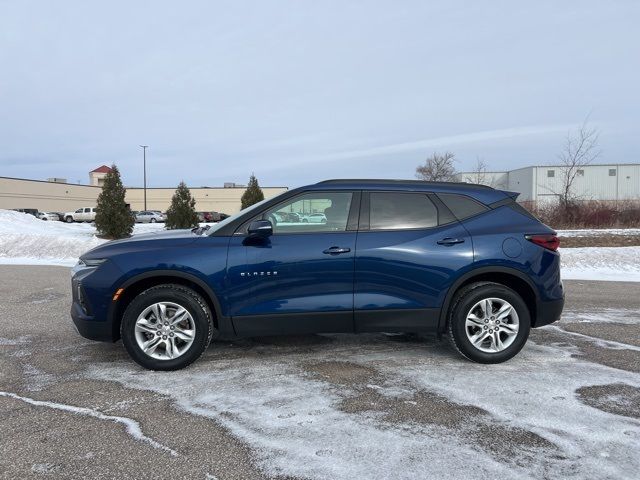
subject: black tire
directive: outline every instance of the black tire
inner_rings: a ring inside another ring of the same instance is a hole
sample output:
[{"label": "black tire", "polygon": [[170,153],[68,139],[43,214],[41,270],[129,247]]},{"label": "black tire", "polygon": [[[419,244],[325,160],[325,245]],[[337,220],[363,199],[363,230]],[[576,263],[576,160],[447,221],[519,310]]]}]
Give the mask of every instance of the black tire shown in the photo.
[{"label": "black tire", "polygon": [[65,219],[66,223],[73,223],[74,220],[73,219],[71,216],[67,216]]},{"label": "black tire", "polygon": [[[135,362],[148,369],[166,371],[182,369],[197,360],[204,352],[208,346],[214,333],[214,326],[212,314],[205,300],[196,292],[185,286],[173,284],[165,284],[149,288],[136,296],[127,307],[123,316],[121,324],[121,337],[126,350]],[[178,304],[187,310],[195,323],[195,333],[193,342],[187,351],[173,359],[157,359],[146,354],[137,343],[135,333],[135,326],[139,315],[148,307],[159,302],[170,302]]]},{"label": "black tire", "polygon": [[[472,361],[480,363],[489,364],[505,362],[513,357],[522,349],[526,342],[530,331],[531,318],[529,309],[520,295],[511,289],[501,284],[490,282],[477,282],[464,287],[454,296],[449,313],[448,320],[449,337],[453,345],[463,356]],[[518,331],[513,342],[502,351],[489,353],[481,350],[473,345],[466,332],[466,324],[467,315],[476,303],[486,298],[496,298],[507,301],[517,312],[519,326]]]},{"label": "black tire", "polygon": [[153,217],[150,221],[150,223],[156,223],[156,219],[154,218]]}]

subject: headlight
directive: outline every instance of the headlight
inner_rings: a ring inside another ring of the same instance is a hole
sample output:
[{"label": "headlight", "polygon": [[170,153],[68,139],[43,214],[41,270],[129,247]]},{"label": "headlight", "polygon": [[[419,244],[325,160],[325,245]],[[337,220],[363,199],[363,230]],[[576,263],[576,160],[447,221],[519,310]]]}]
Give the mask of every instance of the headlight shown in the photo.
[{"label": "headlight", "polygon": [[100,265],[106,261],[106,259],[84,259],[80,258],[78,262],[78,266],[96,267]]}]

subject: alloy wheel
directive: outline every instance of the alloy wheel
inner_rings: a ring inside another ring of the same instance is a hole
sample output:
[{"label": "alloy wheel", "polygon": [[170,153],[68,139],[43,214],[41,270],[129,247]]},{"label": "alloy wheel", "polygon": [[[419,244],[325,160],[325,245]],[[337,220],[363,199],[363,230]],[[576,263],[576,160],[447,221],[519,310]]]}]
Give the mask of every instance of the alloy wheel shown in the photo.
[{"label": "alloy wheel", "polygon": [[493,353],[504,351],[515,341],[519,330],[519,318],[516,310],[510,303],[503,299],[493,297],[480,300],[469,310],[465,322],[465,330],[467,337],[473,346],[482,352]]},{"label": "alloy wheel", "polygon": [[186,353],[194,342],[196,331],[195,322],[189,311],[179,304],[171,302],[159,302],[146,307],[137,318],[135,325],[135,339],[140,350],[148,356],[160,360],[171,360],[179,357]]}]

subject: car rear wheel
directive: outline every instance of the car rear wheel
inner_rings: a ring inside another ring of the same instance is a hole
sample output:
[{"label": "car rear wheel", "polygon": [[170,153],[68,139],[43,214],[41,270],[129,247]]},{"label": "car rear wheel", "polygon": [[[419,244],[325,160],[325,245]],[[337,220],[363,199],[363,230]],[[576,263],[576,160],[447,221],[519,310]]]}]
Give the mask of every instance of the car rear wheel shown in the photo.
[{"label": "car rear wheel", "polygon": [[121,326],[121,335],[125,348],[133,359],[143,367],[154,370],[177,370],[187,366],[199,358],[210,343],[214,330],[212,315],[206,302],[197,292],[180,285],[167,284],[149,288],[135,297],[125,311]]},{"label": "car rear wheel", "polygon": [[456,349],[465,357],[478,363],[499,363],[510,359],[522,349],[528,338],[531,323],[529,309],[521,296],[506,286],[490,282],[478,282],[465,287],[454,297],[449,316],[449,336]]},{"label": "car rear wheel", "polygon": [[150,221],[150,223],[156,223],[156,219],[154,218],[153,217]]}]

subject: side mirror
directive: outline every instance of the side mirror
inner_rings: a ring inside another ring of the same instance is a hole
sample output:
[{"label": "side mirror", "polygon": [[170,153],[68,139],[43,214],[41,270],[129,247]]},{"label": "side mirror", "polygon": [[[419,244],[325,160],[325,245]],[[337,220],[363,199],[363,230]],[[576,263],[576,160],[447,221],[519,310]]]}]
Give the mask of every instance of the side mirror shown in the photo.
[{"label": "side mirror", "polygon": [[273,233],[273,227],[270,221],[266,220],[258,220],[250,223],[248,228],[248,232],[249,236],[254,237],[260,237],[265,238],[271,236]]}]

